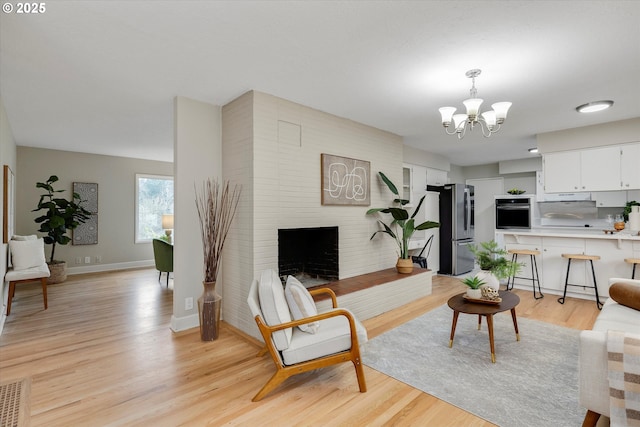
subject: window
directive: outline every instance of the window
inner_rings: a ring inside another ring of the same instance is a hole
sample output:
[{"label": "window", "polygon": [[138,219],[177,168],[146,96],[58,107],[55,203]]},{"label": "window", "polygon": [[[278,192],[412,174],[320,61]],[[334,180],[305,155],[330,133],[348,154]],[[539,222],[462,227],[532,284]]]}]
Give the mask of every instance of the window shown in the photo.
[{"label": "window", "polygon": [[174,187],[173,177],[167,176],[136,174],[135,229],[135,243],[149,242],[154,238],[160,237],[165,234],[162,228],[162,214],[173,214],[174,202]]}]

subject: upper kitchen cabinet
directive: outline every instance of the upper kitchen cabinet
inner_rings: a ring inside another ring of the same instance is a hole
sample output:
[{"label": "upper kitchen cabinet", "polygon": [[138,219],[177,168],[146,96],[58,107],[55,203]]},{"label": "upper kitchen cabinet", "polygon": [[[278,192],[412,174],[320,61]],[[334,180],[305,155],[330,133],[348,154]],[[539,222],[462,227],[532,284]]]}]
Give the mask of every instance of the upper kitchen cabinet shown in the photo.
[{"label": "upper kitchen cabinet", "polygon": [[427,169],[422,166],[407,164],[403,164],[403,175],[402,198],[411,202],[406,206],[410,207],[420,199],[426,190]]},{"label": "upper kitchen cabinet", "polygon": [[549,193],[572,192],[614,191],[640,188],[640,144],[626,144],[622,146],[610,146],[588,149],[545,154],[543,160],[545,192]]},{"label": "upper kitchen cabinet", "polygon": [[426,168],[426,185],[442,186],[448,183],[448,175],[447,171],[436,169],[430,168]]},{"label": "upper kitchen cabinet", "polygon": [[626,190],[633,189],[640,189],[640,143],[635,144],[629,144],[621,147],[621,181],[622,189]]}]

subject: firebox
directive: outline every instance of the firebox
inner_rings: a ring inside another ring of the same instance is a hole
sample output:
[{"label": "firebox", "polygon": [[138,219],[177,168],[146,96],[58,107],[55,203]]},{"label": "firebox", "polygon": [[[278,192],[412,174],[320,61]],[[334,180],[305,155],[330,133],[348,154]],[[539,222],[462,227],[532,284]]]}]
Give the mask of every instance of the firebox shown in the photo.
[{"label": "firebox", "polygon": [[279,275],[284,281],[288,275],[292,275],[299,279],[307,287],[339,279],[339,273],[338,226],[330,227],[284,229],[278,229],[278,259]]}]

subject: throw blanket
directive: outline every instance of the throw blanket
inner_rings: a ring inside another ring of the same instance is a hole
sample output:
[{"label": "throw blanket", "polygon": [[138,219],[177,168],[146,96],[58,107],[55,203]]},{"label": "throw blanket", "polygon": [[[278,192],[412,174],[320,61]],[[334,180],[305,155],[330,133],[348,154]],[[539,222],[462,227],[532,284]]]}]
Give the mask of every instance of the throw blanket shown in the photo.
[{"label": "throw blanket", "polygon": [[607,335],[608,367],[608,373],[610,392],[610,414],[611,426],[625,426],[640,427],[640,335],[609,330]]}]

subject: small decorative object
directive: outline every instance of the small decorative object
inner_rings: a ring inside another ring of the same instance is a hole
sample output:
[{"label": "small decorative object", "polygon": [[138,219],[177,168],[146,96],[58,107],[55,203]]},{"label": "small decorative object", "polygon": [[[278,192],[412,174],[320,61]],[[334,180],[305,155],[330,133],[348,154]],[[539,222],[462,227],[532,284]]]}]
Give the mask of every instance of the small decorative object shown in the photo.
[{"label": "small decorative object", "polygon": [[204,184],[200,192],[196,189],[196,197],[195,201],[201,228],[201,236],[204,254],[204,268],[203,293],[198,299],[198,305],[201,337],[201,341],[212,341],[217,339],[219,335],[220,314],[222,297],[215,290],[224,244],[232,221],[236,211],[241,192],[241,186],[237,185],[230,191],[228,181],[221,187],[217,180],[208,179]]},{"label": "small decorative object", "polygon": [[619,214],[615,216],[614,223],[613,225],[615,230],[620,231],[624,229],[625,227],[625,223],[622,215]]},{"label": "small decorative object", "polygon": [[508,189],[507,193],[513,195],[520,195],[526,193],[526,190],[521,190],[517,188],[513,188],[509,190]]},{"label": "small decorative object", "polygon": [[[379,176],[393,194],[397,197],[391,202],[396,206],[385,208],[373,208],[368,210],[365,214],[387,213],[391,214],[393,219],[388,225],[380,220],[377,221],[383,226],[383,230],[375,231],[369,240],[373,239],[377,233],[385,233],[395,240],[399,249],[399,256],[398,263],[396,267],[399,273],[411,273],[413,269],[413,265],[409,251],[409,240],[415,231],[436,228],[440,226],[439,222],[429,221],[423,222],[416,226],[414,218],[417,215],[424,200],[425,196],[421,198],[413,213],[410,215],[404,207],[410,201],[399,198],[399,193],[396,187],[383,172],[379,172]],[[400,260],[406,260],[401,263]]]},{"label": "small decorative object", "polygon": [[496,301],[500,299],[499,292],[491,288],[487,287],[483,287],[482,289],[481,287],[482,298],[485,299],[492,301]]},{"label": "small decorative object", "polygon": [[506,279],[516,274],[520,271],[522,264],[507,260],[504,256],[508,254],[506,250],[499,248],[497,243],[493,240],[480,243],[480,246],[474,245],[469,245],[469,248],[476,258],[481,270],[477,275],[485,281],[487,285],[497,291],[499,290],[500,280]]},{"label": "small decorative object", "polygon": [[41,195],[37,207],[33,212],[44,211],[44,214],[36,218],[35,222],[40,225],[39,231],[47,234],[43,237],[44,243],[52,245],[51,255],[48,263],[52,274],[48,280],[49,284],[59,283],[66,280],[66,262],[55,260],[55,252],[56,244],[67,245],[72,239],[67,236],[67,232],[76,228],[81,224],[86,222],[93,214],[81,206],[82,202],[79,193],[73,192],[71,201],[60,197],[55,197],[55,193],[61,193],[66,190],[55,190],[52,184],[58,181],[58,177],[52,174],[46,182],[38,182],[35,187],[45,189],[45,193]]}]

